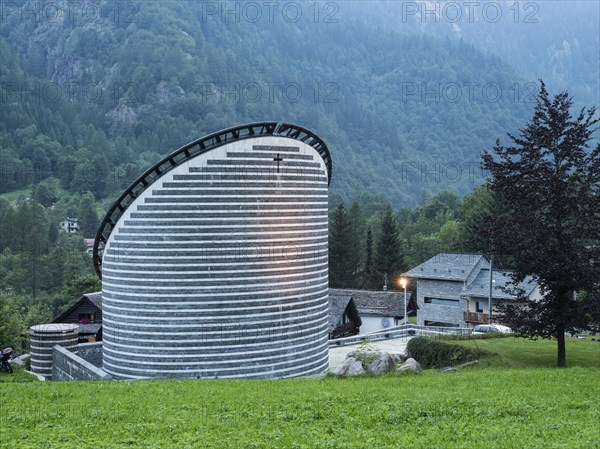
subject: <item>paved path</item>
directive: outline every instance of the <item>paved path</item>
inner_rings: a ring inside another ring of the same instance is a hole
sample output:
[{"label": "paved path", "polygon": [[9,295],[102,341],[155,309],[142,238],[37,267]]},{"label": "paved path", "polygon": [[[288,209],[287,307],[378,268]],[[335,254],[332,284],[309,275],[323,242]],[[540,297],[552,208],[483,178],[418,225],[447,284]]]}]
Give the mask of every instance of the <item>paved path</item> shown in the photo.
[{"label": "paved path", "polygon": [[[382,340],[368,343],[369,345],[378,349],[383,352],[394,353],[405,353],[407,343],[412,337],[403,337],[394,339]],[[347,354],[359,348],[361,344],[356,344],[354,345],[336,347],[330,347],[329,352],[329,369],[333,372],[341,365]]]}]

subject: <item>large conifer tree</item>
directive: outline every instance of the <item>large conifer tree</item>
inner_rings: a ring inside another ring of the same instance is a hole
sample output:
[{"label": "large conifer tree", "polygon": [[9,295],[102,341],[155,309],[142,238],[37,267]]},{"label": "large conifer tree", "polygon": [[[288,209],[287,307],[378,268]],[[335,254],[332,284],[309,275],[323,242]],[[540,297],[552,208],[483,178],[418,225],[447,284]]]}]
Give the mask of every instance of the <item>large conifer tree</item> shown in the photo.
[{"label": "large conifer tree", "polygon": [[[528,336],[555,337],[558,343],[557,366],[566,367],[565,332],[574,331],[589,324],[589,319],[594,320],[592,311],[597,310],[600,280],[600,145],[589,148],[598,121],[595,108],[583,109],[574,118],[571,114],[572,100],[565,91],[551,99],[542,81],[532,120],[517,137],[509,134],[511,144],[503,147],[498,140],[492,153],[484,152],[483,167],[491,172],[490,188],[511,211],[504,220],[489,228],[493,253],[512,255],[515,265],[515,281],[522,281],[528,274],[536,277],[545,296],[542,300],[527,302],[524,307],[509,305],[503,308],[505,319],[518,331]],[[576,291],[586,291],[586,295],[576,295]]]}]

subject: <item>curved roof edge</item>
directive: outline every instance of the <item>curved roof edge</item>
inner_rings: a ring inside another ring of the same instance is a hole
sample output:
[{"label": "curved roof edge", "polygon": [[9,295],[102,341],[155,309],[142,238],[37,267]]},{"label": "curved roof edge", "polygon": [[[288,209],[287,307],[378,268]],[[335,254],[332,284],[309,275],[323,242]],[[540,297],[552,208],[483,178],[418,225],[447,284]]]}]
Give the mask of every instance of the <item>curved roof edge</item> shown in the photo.
[{"label": "curved roof edge", "polygon": [[319,153],[326,165],[328,174],[328,185],[331,181],[332,169],[332,162],[328,148],[321,138],[306,128],[293,124],[277,122],[258,122],[225,129],[208,135],[189,143],[169,154],[147,170],[140,176],[124,191],[110,208],[101,223],[95,238],[93,250],[93,263],[95,271],[99,278],[102,278],[100,246],[105,244],[121,216],[137,197],[164,174],[183,163],[199,155],[229,143],[246,139],[269,136],[288,137],[302,142],[312,147]]}]

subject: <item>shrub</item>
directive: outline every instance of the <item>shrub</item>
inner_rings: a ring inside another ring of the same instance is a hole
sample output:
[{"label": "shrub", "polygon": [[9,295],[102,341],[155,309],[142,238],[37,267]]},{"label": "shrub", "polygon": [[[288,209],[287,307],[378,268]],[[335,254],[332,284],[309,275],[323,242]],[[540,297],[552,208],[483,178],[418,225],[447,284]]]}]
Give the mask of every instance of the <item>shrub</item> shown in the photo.
[{"label": "shrub", "polygon": [[446,343],[438,340],[426,337],[415,337],[408,342],[407,349],[408,356],[413,358],[419,362],[424,368],[440,368],[459,364],[471,361],[492,354],[488,351],[474,348],[470,348],[460,345]]}]

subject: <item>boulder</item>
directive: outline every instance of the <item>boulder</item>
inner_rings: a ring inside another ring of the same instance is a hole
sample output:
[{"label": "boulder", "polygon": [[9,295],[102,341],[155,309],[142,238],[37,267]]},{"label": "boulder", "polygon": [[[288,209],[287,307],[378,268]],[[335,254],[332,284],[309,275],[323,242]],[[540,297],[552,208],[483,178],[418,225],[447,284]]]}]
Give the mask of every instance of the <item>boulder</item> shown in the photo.
[{"label": "boulder", "polygon": [[394,366],[395,362],[394,358],[386,352],[382,352],[380,353],[373,353],[374,360],[369,363],[367,367],[367,372],[373,374],[382,374],[391,371]]},{"label": "boulder", "polygon": [[336,373],[341,376],[352,376],[364,374],[366,372],[363,367],[361,362],[353,358],[348,356],[341,365],[338,369]]},{"label": "boulder", "polygon": [[412,358],[408,358],[396,371],[399,373],[407,371],[411,371],[417,373],[421,373],[422,371],[421,365],[414,359]]},{"label": "boulder", "polygon": [[408,358],[409,357],[405,354],[401,353],[397,353],[395,354],[390,354],[390,355],[394,360],[394,362],[400,363],[404,363]]}]

